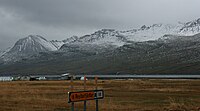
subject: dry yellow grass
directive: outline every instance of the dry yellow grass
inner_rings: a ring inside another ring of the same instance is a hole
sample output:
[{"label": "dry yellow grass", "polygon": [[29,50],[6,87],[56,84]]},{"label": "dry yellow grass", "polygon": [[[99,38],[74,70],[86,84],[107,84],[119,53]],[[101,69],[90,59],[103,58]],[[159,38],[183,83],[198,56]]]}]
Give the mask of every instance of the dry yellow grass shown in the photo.
[{"label": "dry yellow grass", "polygon": [[[99,89],[104,89],[105,93],[105,98],[99,101],[99,105],[100,111],[193,111],[200,111],[200,80],[125,80],[99,80]],[[70,81],[15,81],[11,82],[0,82],[0,111],[70,111],[70,104],[67,103],[67,93],[70,89]],[[87,101],[87,111],[95,111],[95,101]],[[76,91],[83,90],[83,81],[75,81],[74,83]],[[94,81],[87,81],[87,89],[90,90],[95,89]],[[83,111],[83,102],[75,103],[76,111]]]}]

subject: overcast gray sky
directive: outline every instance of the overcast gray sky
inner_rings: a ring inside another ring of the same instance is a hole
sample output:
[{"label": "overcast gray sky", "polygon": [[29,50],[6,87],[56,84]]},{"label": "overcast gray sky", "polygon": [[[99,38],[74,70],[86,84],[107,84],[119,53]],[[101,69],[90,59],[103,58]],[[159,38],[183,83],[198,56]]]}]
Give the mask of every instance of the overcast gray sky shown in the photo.
[{"label": "overcast gray sky", "polygon": [[42,36],[50,40],[62,40],[69,37],[73,35],[77,35],[79,36],[92,33],[97,30],[105,28],[109,28],[121,30],[125,30],[129,29],[138,28],[143,25],[150,25],[154,23],[175,23],[179,21],[185,22],[200,18],[200,0],[0,0],[0,50],[6,49],[8,47],[12,47],[16,41],[20,38],[26,37],[31,34],[37,34]]}]

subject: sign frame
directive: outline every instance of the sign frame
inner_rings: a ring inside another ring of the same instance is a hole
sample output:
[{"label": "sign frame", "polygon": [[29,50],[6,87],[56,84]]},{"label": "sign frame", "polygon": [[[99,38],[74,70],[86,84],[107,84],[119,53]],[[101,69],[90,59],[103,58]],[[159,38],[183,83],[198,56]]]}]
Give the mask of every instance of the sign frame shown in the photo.
[{"label": "sign frame", "polygon": [[[73,92],[68,92],[68,103],[78,102],[82,101],[93,100],[103,99],[104,97],[104,91],[102,90],[89,90],[85,91],[81,91]],[[71,100],[70,96],[71,98],[71,94],[72,95],[77,93],[77,94],[81,93],[79,94],[84,93],[93,93],[94,95],[94,96],[92,99],[91,97],[89,98],[82,99],[84,98],[77,100]],[[101,95],[100,96],[98,95],[101,91]]]}]

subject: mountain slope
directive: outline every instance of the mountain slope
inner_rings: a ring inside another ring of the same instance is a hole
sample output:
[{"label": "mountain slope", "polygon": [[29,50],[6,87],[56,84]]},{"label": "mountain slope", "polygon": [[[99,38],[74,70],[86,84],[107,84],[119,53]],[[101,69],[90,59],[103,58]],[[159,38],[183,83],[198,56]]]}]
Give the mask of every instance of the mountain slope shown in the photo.
[{"label": "mountain slope", "polygon": [[65,45],[65,42],[56,40],[52,40],[51,42],[50,40],[51,44],[52,44],[57,48],[55,49],[60,49],[60,48],[64,43]]},{"label": "mountain slope", "polygon": [[0,57],[4,55],[5,54],[10,51],[11,48],[7,48],[5,51],[1,51],[0,53]]}]

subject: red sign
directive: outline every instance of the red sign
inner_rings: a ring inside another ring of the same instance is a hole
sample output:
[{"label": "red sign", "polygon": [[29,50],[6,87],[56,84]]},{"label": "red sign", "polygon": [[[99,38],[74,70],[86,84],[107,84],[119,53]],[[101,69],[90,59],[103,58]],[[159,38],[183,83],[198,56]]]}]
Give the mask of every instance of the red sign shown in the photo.
[{"label": "red sign", "polygon": [[91,91],[87,91],[73,92],[68,92],[68,96],[69,100],[68,102],[70,103],[71,102],[75,102],[88,100],[101,99],[103,98],[104,94],[103,95],[103,90],[95,90]]}]

